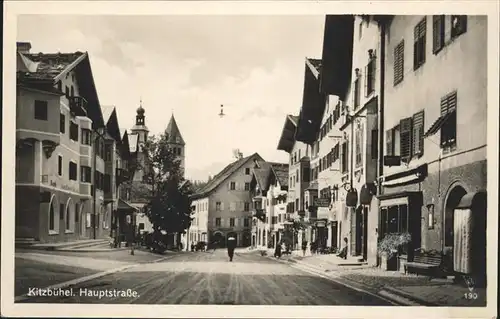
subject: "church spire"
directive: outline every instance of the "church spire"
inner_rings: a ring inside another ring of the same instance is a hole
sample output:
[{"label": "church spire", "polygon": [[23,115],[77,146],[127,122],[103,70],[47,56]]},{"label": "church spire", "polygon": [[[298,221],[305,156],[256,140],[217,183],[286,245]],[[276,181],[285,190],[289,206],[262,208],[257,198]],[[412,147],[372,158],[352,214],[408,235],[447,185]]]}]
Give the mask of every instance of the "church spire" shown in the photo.
[{"label": "church spire", "polygon": [[168,142],[173,144],[184,145],[185,145],[185,141],[184,141],[180,132],[180,130],[177,124],[172,110],[172,114],[169,122],[166,129],[166,133],[168,134]]}]

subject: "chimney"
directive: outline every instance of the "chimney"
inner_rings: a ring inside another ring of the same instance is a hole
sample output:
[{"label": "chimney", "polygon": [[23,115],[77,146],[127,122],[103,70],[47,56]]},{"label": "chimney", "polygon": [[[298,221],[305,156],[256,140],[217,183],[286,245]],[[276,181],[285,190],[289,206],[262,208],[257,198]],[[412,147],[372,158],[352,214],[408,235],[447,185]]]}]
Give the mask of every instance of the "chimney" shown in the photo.
[{"label": "chimney", "polygon": [[17,42],[17,52],[21,53],[26,54],[30,53],[31,45],[31,43],[29,42]]}]

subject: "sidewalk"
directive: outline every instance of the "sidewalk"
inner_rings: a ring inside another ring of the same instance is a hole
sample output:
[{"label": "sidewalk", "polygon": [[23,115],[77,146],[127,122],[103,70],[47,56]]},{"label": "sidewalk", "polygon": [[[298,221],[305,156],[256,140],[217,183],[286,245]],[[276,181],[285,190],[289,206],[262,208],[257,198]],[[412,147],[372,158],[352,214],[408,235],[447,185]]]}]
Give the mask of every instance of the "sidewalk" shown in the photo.
[{"label": "sidewalk", "polygon": [[295,264],[301,268],[325,275],[339,282],[348,284],[379,295],[403,305],[448,306],[486,306],[486,288],[477,288],[471,291],[477,295],[477,299],[466,299],[465,294],[472,292],[464,285],[453,284],[451,280],[431,279],[425,276],[419,276],[412,274],[403,274],[397,271],[385,271],[379,268],[364,264],[352,265],[350,261],[346,261],[334,255],[316,255],[303,258],[295,256],[280,258],[284,261]]},{"label": "sidewalk", "polygon": [[157,262],[175,255],[176,253],[170,252],[162,255],[150,253],[145,251],[136,250],[134,255],[130,255],[129,250],[116,250],[112,252],[89,252],[47,251],[28,251],[20,249],[15,254],[15,295],[18,296],[28,293],[29,288],[45,288],[49,286],[71,284],[84,281],[135,266],[146,263]]}]

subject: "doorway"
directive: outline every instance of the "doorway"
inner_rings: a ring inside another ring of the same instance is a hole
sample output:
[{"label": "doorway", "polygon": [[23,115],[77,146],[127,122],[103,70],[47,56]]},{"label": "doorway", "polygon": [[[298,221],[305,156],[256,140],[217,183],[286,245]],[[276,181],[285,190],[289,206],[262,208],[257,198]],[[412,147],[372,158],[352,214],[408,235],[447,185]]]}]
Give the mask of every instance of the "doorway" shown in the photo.
[{"label": "doorway", "polygon": [[363,206],[362,211],[362,241],[361,239],[362,247],[362,252],[363,260],[367,261],[367,257],[368,237],[368,208],[367,206]]},{"label": "doorway", "polygon": [[338,240],[338,222],[336,221],[332,221],[331,228],[331,242],[330,244],[332,249],[334,249],[339,248],[337,238]]},{"label": "doorway", "polygon": [[446,256],[446,260],[448,261],[450,267],[453,267],[453,257],[454,235],[454,210],[459,204],[463,196],[467,194],[467,192],[461,185],[456,185],[450,192],[446,200],[445,206],[444,219],[444,229],[443,252]]}]

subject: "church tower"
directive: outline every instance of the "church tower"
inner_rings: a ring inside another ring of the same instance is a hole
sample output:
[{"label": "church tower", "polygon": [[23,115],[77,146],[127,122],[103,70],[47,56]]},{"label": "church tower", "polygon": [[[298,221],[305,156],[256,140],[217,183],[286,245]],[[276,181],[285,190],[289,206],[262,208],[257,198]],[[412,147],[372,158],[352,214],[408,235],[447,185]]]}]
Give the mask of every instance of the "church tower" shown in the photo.
[{"label": "church tower", "polygon": [[136,170],[133,180],[136,181],[142,181],[144,174],[144,170],[147,166],[145,162],[145,155],[143,151],[144,145],[148,138],[149,131],[145,123],[145,111],[142,105],[142,99],[139,107],[136,111],[136,120],[135,125],[131,128],[129,138],[137,139],[137,160],[139,165],[141,169]]},{"label": "church tower", "polygon": [[168,139],[167,141],[174,154],[176,155],[178,160],[180,160],[180,165],[183,177],[184,177],[185,167],[185,142],[183,139],[178,126],[175,119],[173,113],[166,129],[166,133],[168,134]]}]

